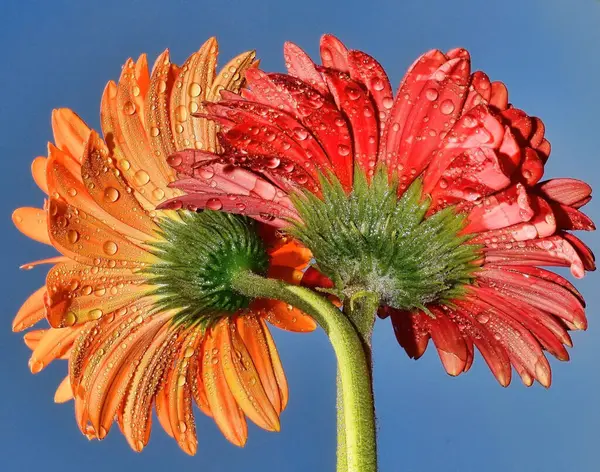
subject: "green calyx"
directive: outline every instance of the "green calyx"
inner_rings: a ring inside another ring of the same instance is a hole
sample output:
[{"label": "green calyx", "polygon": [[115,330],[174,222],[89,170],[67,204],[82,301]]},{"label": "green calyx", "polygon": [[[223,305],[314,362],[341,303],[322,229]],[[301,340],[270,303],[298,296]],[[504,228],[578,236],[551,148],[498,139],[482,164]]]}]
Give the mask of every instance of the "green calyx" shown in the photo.
[{"label": "green calyx", "polygon": [[232,288],[232,280],[238,273],[249,271],[259,275],[266,275],[270,259],[256,230],[256,222],[246,217],[206,210],[200,213],[190,212],[179,212],[179,219],[163,218],[159,224],[162,234],[159,242],[152,243],[152,252],[159,258],[159,262],[150,265],[145,271],[150,283],[157,287],[152,294],[159,296],[155,306],[160,310],[172,309],[178,312],[174,318],[175,323],[207,326],[225,315],[232,314],[248,306],[252,299]]},{"label": "green calyx", "polygon": [[342,299],[351,300],[364,293],[372,293],[378,295],[381,304],[404,310],[425,309],[427,304],[435,302],[448,302],[463,295],[465,286],[472,282],[480,247],[472,244],[465,244],[471,237],[459,234],[465,224],[465,218],[450,207],[426,217],[431,198],[422,194],[422,182],[418,178],[398,200],[398,183],[396,179],[389,180],[387,172],[382,166],[376,172],[369,184],[362,169],[356,169],[353,190],[348,196],[335,176],[321,177],[322,199],[307,191],[293,196],[293,202],[302,222],[295,223],[290,232],[312,251],[318,269],[334,281],[336,294]]}]

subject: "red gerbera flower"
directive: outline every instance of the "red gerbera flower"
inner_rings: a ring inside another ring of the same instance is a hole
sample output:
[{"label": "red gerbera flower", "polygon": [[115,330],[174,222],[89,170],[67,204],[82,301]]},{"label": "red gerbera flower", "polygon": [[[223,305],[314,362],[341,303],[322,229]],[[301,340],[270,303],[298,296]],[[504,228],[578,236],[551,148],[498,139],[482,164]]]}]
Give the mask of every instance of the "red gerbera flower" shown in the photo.
[{"label": "red gerbera flower", "polygon": [[313,252],[318,270],[308,270],[304,281],[329,286],[345,303],[366,292],[378,296],[381,315],[390,315],[397,338],[410,357],[420,358],[432,338],[446,372],[454,376],[469,370],[477,346],[501,386],[511,383],[511,364],[527,386],[535,380],[547,387],[552,380],[544,349],[562,361],[570,358],[564,346],[572,346],[568,331],[587,328],[583,298],[568,280],[538,266],[566,266],[577,279],[595,268],[593,253],[569,230],[594,230],[593,222],[578,209],[590,200],[591,188],[579,180],[561,178],[540,182],[550,150],[542,121],[509,104],[505,84],[491,81],[482,71],[472,72],[467,50],[431,51],[420,57],[408,70],[395,97],[383,68],[374,59],[361,51],[350,51],[333,36],[324,36],[321,43],[322,66],[315,65],[301,49],[289,43],[284,47],[288,74],[266,73],[254,68],[245,72],[249,88],[239,96],[222,92],[222,102],[205,104],[209,117],[220,122],[222,155],[193,150],[177,153],[169,162],[184,177],[174,185],[188,193],[167,203],[172,207],[210,208],[249,215],[293,234]]}]

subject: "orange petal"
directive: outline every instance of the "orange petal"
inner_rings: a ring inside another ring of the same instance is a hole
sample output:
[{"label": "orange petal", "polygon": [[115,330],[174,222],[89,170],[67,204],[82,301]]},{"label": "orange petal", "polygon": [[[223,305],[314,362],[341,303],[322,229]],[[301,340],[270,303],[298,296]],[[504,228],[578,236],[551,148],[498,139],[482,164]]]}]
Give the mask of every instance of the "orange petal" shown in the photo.
[{"label": "orange petal", "polygon": [[135,75],[140,91],[139,97],[145,98],[149,88],[150,80],[150,76],[148,67],[147,54],[141,54],[135,64]]},{"label": "orange petal", "polygon": [[[84,173],[80,163],[74,164],[70,157],[57,148],[49,145],[49,152],[50,156],[47,163],[47,174],[48,186],[53,198],[59,196],[67,203],[87,213],[100,220],[113,229],[127,236],[139,239],[147,239],[147,235],[133,228],[128,224],[130,220],[134,220],[133,215],[123,218],[122,214],[118,217],[114,217],[95,201],[92,195],[97,195],[98,191],[102,192],[99,198],[104,199],[104,188],[96,189],[96,184],[89,173],[94,171],[88,167]],[[89,151],[90,143],[105,149],[104,145],[93,131],[86,144],[86,151]],[[108,197],[115,197],[110,191]],[[140,216],[150,219],[144,213]],[[86,175],[85,183],[82,175]],[[126,210],[132,210],[129,206]],[[121,203],[117,200],[117,205]]]},{"label": "orange petal", "polygon": [[[145,179],[145,175],[140,173],[136,182],[135,175],[140,169],[135,152],[140,149],[130,150],[119,121],[119,114],[117,110],[117,104],[118,86],[111,80],[104,90],[101,102],[101,127],[111,154],[116,158],[118,168],[123,174],[128,183],[136,190],[135,197],[147,211],[153,211],[158,203],[152,201],[153,183],[148,185],[149,190],[143,189]],[[147,162],[152,158],[148,155],[147,140],[140,117],[135,115],[143,115],[143,110],[140,110],[140,105],[136,105],[135,96],[133,92],[129,94],[130,100],[125,102],[126,117],[134,121],[135,132],[138,133],[140,144],[147,153],[141,155],[146,157]],[[132,89],[137,90],[138,85],[132,85]]]},{"label": "orange petal", "polygon": [[304,269],[308,264],[312,258],[312,254],[310,250],[296,241],[291,241],[276,249],[270,253],[271,259],[271,264],[274,266],[285,266],[297,269]]},{"label": "orange petal", "polygon": [[[226,380],[216,341],[217,332],[224,329],[212,328],[205,335],[202,375],[209,405],[216,423],[227,439],[234,444],[241,447],[245,445],[247,438],[247,426],[245,418],[230,390]],[[225,324],[224,328],[227,333],[228,328]],[[224,319],[220,324],[227,323]]]},{"label": "orange petal", "polygon": [[103,316],[129,304],[151,290],[151,286],[142,284],[145,280],[140,274],[135,274],[127,269],[90,267],[72,262],[55,265],[48,273],[46,283],[49,294],[45,301],[46,309],[46,316],[51,326],[58,328],[84,323],[101,318]]},{"label": "orange petal", "polygon": [[265,335],[270,354],[271,362],[276,379],[279,388],[281,400],[281,408],[282,412],[286,408],[289,398],[289,394],[288,385],[280,358],[273,339],[265,322],[261,319],[260,321],[263,326],[263,331]]},{"label": "orange petal", "polygon": [[42,209],[27,207],[22,207],[15,210],[12,215],[12,220],[18,230],[30,238],[49,245],[52,245],[48,233],[47,219],[46,212]]},{"label": "orange petal", "polygon": [[45,314],[44,299],[46,292],[46,286],[44,285],[33,293],[24,303],[19,310],[14,320],[13,319],[12,330],[15,332],[19,332],[32,326],[41,320]]},{"label": "orange petal", "polygon": [[179,195],[179,191],[175,191],[166,187],[170,182],[169,176],[173,172],[167,165],[165,156],[158,158],[153,154],[148,135],[143,120],[144,111],[135,104],[135,98],[139,86],[135,77],[135,67],[132,61],[128,61],[124,67],[117,87],[109,84],[103,97],[101,117],[103,131],[110,149],[117,159],[117,166],[129,184],[138,192],[137,196],[144,207],[150,211],[167,198]]},{"label": "orange petal", "polygon": [[71,110],[67,108],[63,108],[53,110],[52,117],[52,127],[54,135],[54,140],[58,148],[68,153],[79,162],[83,153],[83,145],[89,134],[90,129],[80,117]]},{"label": "orange petal", "polygon": [[147,316],[140,323],[138,318],[133,322],[138,325],[131,330],[127,336],[123,338],[120,346],[113,348],[104,360],[100,370],[103,374],[95,376],[90,388],[86,403],[90,422],[98,433],[98,438],[103,439],[108,432],[127,392],[128,386],[141,358],[162,326],[171,318],[169,314]]},{"label": "orange petal", "polygon": [[41,338],[33,351],[29,361],[30,370],[34,374],[38,373],[50,364],[54,360],[69,352],[74,342],[80,333],[80,329],[76,328],[65,328],[61,329],[48,329]]},{"label": "orange petal", "polygon": [[252,302],[251,309],[252,311],[264,314],[266,320],[273,325],[281,329],[294,332],[307,332],[314,331],[317,325],[312,318],[293,306],[277,300],[271,300],[263,299]]},{"label": "orange petal", "polygon": [[259,317],[253,316],[240,316],[235,320],[235,324],[240,337],[245,345],[249,355],[256,369],[260,381],[267,395],[272,406],[277,414],[281,413],[282,409],[281,397],[278,384],[273,367],[268,342]]},{"label": "orange petal", "polygon": [[170,61],[168,49],[157,58],[150,79],[150,85],[146,99],[145,114],[145,123],[152,149],[155,159],[160,166],[163,174],[167,181],[172,181],[176,178],[174,172],[166,162],[167,157],[175,153],[175,139],[172,132],[169,114],[170,96],[174,81],[174,68]]},{"label": "orange petal", "polygon": [[49,202],[49,232],[52,243],[60,252],[76,261],[92,266],[105,267],[113,267],[118,264],[121,268],[140,268],[146,263],[152,262],[154,258],[146,251],[107,226],[99,220],[84,211],[57,199],[51,198]]},{"label": "orange petal", "polygon": [[[212,84],[206,95],[206,100],[213,102],[221,100],[220,92],[223,90],[234,92],[238,92],[244,83],[245,71],[253,64],[256,54],[253,50],[241,54],[234,58],[224,65]],[[217,151],[218,145],[216,133],[216,124],[211,121],[207,123],[207,136],[205,149],[211,152]]]},{"label": "orange petal", "polygon": [[54,264],[64,262],[68,262],[70,259],[64,256],[57,256],[49,258],[43,259],[31,262],[22,265],[18,268],[25,270],[30,270],[39,265],[48,264]]},{"label": "orange petal", "polygon": [[40,341],[45,334],[49,330],[45,329],[35,330],[25,333],[24,337],[24,341],[27,347],[33,351],[38,345]]},{"label": "orange petal", "polygon": [[209,417],[213,417],[208,401],[202,375],[202,358],[201,354],[193,355],[190,359],[190,368],[188,372],[188,380],[191,384],[191,388],[194,399],[196,403],[202,412]]},{"label": "orange petal", "polygon": [[174,433],[171,428],[171,425],[169,416],[169,412],[167,395],[167,391],[165,387],[161,387],[156,394],[156,398],[155,402],[156,406],[156,413],[160,423],[164,430],[170,437],[174,438]]},{"label": "orange petal", "polygon": [[147,307],[151,305],[151,301],[147,299],[142,298],[130,306],[121,308],[115,312],[105,315],[97,321],[93,321],[83,325],[81,334],[74,344],[69,363],[69,373],[73,389],[76,396],[79,394],[79,386],[89,365],[99,362],[102,357],[97,355],[104,352],[103,345],[112,339],[115,343],[121,335],[123,330],[133,323],[137,321],[139,314],[147,311]]},{"label": "orange petal", "polygon": [[172,365],[177,349],[176,342],[180,333],[176,330],[171,330],[167,323],[159,331],[142,357],[129,386],[127,397],[123,404],[123,433],[133,449],[139,452],[147,445],[150,436],[152,420],[152,406],[155,395],[169,365]]},{"label": "orange petal", "polygon": [[217,332],[217,339],[216,344],[219,350],[220,359],[227,383],[236,401],[245,414],[256,424],[262,428],[271,431],[280,431],[279,417],[260,381],[260,377],[254,364],[252,357],[236,328],[231,329],[232,323],[227,323],[220,326]]},{"label": "orange petal", "polygon": [[34,180],[40,189],[47,194],[49,193],[46,178],[46,169],[47,157],[36,157],[33,161],[31,167],[32,175]]},{"label": "orange petal", "polygon": [[125,234],[141,240],[149,239],[146,236],[152,236],[158,228],[154,222],[132,194],[131,189],[124,180],[119,170],[114,167],[113,159],[109,157],[107,147],[97,133],[92,131],[86,144],[81,171],[88,193],[98,206],[118,221],[125,223],[119,229]]},{"label": "orange petal", "polygon": [[169,408],[169,418],[174,436],[179,445],[187,454],[194,455],[197,450],[197,443],[195,423],[192,407],[192,398],[191,385],[188,381],[189,358],[197,351],[202,339],[202,328],[196,328],[186,333],[178,342],[179,348],[174,364],[170,370],[166,385]]},{"label": "orange petal", "polygon": [[192,113],[197,113],[206,97],[208,89],[214,78],[217,56],[217,42],[215,38],[209,38],[198,51],[189,57],[182,67],[171,92],[170,105],[170,121],[175,141],[175,145],[178,150],[193,147],[197,149],[202,149],[208,144],[207,137],[207,128],[209,119],[192,117]]},{"label": "orange petal", "polygon": [[64,403],[68,401],[73,399],[73,394],[68,376],[63,379],[63,380],[59,385],[55,393],[54,398],[54,403]]},{"label": "orange petal", "polygon": [[[127,362],[131,355],[135,354],[140,339],[147,340],[142,335],[154,325],[150,323],[144,323],[151,315],[150,307],[134,311],[132,306],[129,313],[117,322],[113,322],[91,350],[79,378],[75,380],[71,377],[71,384],[75,393],[76,417],[82,432],[89,420],[98,434],[103,435],[98,429],[101,410],[107,387],[117,373]],[[78,351],[74,350],[74,356],[78,355]]]}]

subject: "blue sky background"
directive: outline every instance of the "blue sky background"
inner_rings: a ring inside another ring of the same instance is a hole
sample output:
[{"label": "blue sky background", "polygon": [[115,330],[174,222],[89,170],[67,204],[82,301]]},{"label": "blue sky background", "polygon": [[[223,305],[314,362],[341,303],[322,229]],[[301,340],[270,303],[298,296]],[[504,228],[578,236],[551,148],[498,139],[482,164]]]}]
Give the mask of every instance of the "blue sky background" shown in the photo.
[{"label": "blue sky background", "polygon": [[[53,405],[53,393],[66,368],[63,362],[33,377],[26,366],[29,353],[18,334],[10,333],[11,319],[27,296],[44,282],[45,270],[18,271],[19,264],[48,256],[50,250],[21,236],[9,221],[14,207],[39,205],[43,198],[28,173],[32,157],[45,154],[46,142],[51,139],[50,112],[55,107],[73,107],[92,127],[99,127],[99,100],[106,81],[117,78],[125,58],[147,51],[152,58],[167,46],[179,64],[211,35],[219,37],[222,61],[243,50],[257,48],[265,70],[283,70],[282,44],[292,39],[315,57],[321,33],[336,33],[348,46],[372,53],[386,68],[395,85],[414,58],[430,48],[467,47],[472,53],[474,65],[508,84],[511,102],[544,120],[553,149],[546,175],[583,178],[599,189],[600,81],[600,3],[593,0],[506,0],[502,2],[456,0],[366,1],[212,1],[112,0],[79,2],[71,0],[3,0],[0,7],[2,66],[0,77],[0,187],[1,243],[4,250],[1,276],[3,320],[0,325],[0,470],[8,472],[41,470],[67,472],[196,470],[206,472],[259,470],[263,472],[333,471],[335,462],[335,368],[333,355],[322,333],[301,336],[274,332],[291,387],[291,401],[282,419],[282,433],[273,435],[251,427],[247,448],[239,449],[226,442],[209,419],[198,415],[199,454],[190,459],[156,426],[150,445],[141,455],[131,451],[116,429],[102,443],[86,441],[75,425],[72,404]],[[417,362],[409,360],[395,342],[389,321],[379,321],[375,334],[375,386],[377,397],[381,472],[600,471],[600,294],[594,289],[599,279],[593,274],[577,284],[588,299],[589,332],[575,334],[571,363],[552,362],[555,382],[550,390],[523,387],[517,378],[509,389],[500,388],[479,356],[469,374],[453,379],[445,374],[433,349]],[[593,202],[585,210],[600,222],[598,206]],[[585,235],[586,242],[598,250],[598,235]]]}]

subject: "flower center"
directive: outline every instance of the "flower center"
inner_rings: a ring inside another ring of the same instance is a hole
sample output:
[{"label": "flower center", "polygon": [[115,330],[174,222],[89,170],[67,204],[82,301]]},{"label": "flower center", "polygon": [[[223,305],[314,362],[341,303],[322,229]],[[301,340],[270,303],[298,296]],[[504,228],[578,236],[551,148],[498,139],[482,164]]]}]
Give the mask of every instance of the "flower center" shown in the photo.
[{"label": "flower center", "polygon": [[145,271],[149,277],[149,282],[157,287],[152,294],[159,296],[156,305],[160,310],[172,309],[178,311],[174,318],[176,323],[197,324],[209,325],[223,316],[232,314],[248,306],[252,299],[235,291],[231,285],[232,278],[241,271],[251,271],[259,275],[266,275],[269,263],[269,257],[261,240],[256,231],[256,222],[245,217],[206,210],[200,213],[190,212],[178,212],[179,218],[163,218],[159,224],[162,232],[162,240],[152,244],[152,252],[159,258],[159,262],[152,264]]},{"label": "flower center", "polygon": [[323,198],[307,192],[294,196],[293,202],[302,220],[290,232],[312,251],[319,270],[332,279],[339,296],[351,299],[358,294],[366,292],[377,293],[382,304],[404,310],[424,309],[428,303],[451,300],[462,295],[466,285],[472,282],[474,272],[477,268],[476,260],[480,258],[480,247],[467,243],[471,236],[459,234],[465,225],[465,218],[450,207],[426,217],[431,198],[422,195],[422,180],[418,179],[398,198],[398,181],[389,182],[385,169],[379,168],[369,185],[362,170],[356,168],[353,192],[347,195],[335,177],[321,178]]}]

